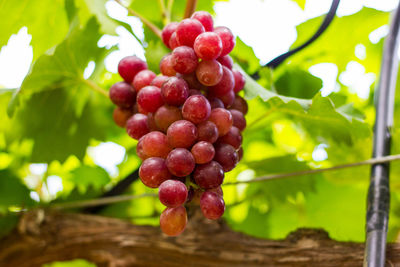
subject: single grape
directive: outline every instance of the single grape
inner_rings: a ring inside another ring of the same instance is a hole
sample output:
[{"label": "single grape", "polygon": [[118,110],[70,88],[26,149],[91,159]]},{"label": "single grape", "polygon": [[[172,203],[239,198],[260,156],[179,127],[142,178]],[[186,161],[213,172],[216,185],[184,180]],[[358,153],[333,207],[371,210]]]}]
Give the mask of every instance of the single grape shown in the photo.
[{"label": "single grape", "polygon": [[207,86],[212,86],[218,84],[222,78],[223,72],[222,66],[218,61],[214,60],[204,60],[199,63],[197,68],[196,71],[196,76],[199,82]]},{"label": "single grape", "polygon": [[169,77],[164,75],[158,75],[160,76],[156,76],[153,81],[152,81],[150,85],[151,85],[161,88],[162,84],[166,81],[167,81]]},{"label": "single grape", "polygon": [[173,50],[174,49],[179,46],[178,39],[177,41],[176,30],[171,36],[169,42],[169,48]]},{"label": "single grape", "polygon": [[235,45],[235,38],[229,28],[223,26],[219,26],[214,29],[214,32],[218,34],[221,39],[223,48],[221,53],[221,57],[222,56],[229,54],[233,49]]},{"label": "single grape", "polygon": [[248,110],[248,105],[245,99],[240,96],[236,95],[233,103],[230,108],[230,109],[234,109],[239,111],[243,113],[243,114],[247,114]]},{"label": "single grape", "polygon": [[214,123],[217,127],[219,134],[219,136],[222,136],[228,133],[229,130],[233,124],[233,119],[231,114],[228,110],[221,108],[216,108],[211,111],[211,114],[209,120]]},{"label": "single grape", "polygon": [[192,122],[195,124],[197,124],[207,120],[209,117],[211,113],[211,107],[208,101],[204,96],[200,95],[195,95],[187,98],[182,108],[182,112],[183,118]]},{"label": "single grape", "polygon": [[211,109],[220,108],[224,108],[224,104],[219,98],[212,96],[208,95],[207,98],[208,99],[211,106]]},{"label": "single grape", "polygon": [[139,91],[137,98],[137,102],[140,108],[141,108],[146,112],[155,112],[158,108],[164,104],[164,102],[161,93],[161,89],[155,86],[146,86]]},{"label": "single grape", "polygon": [[128,56],[120,60],[118,67],[118,71],[121,77],[128,83],[132,83],[133,80],[137,73],[148,68],[146,62],[135,56]]},{"label": "single grape", "polygon": [[168,76],[175,76],[176,74],[176,72],[173,67],[172,58],[172,54],[167,54],[161,59],[160,64],[160,71],[163,75]]},{"label": "single grape", "polygon": [[142,147],[143,153],[149,157],[155,157],[166,158],[171,150],[171,147],[169,146],[167,136],[161,132],[157,131],[153,131],[143,136],[142,143]]},{"label": "single grape", "polygon": [[223,182],[224,178],[224,172],[222,167],[219,163],[215,161],[212,161],[205,164],[197,165],[194,171],[193,176],[194,179],[197,185],[201,187],[201,188],[208,189],[219,187]]},{"label": "single grape", "polygon": [[178,25],[178,23],[176,22],[172,22],[168,24],[167,24],[163,29],[161,34],[162,36],[163,43],[169,48],[170,48],[169,43],[171,36],[175,31]]},{"label": "single grape", "polygon": [[236,149],[238,149],[241,147],[242,141],[242,137],[241,133],[237,127],[233,126],[232,126],[229,131],[226,135],[220,137],[217,141],[218,143],[222,143],[231,145],[232,146]]},{"label": "single grape", "polygon": [[162,86],[161,88],[162,96],[165,102],[166,103],[170,105],[179,106],[183,104],[188,97],[189,95],[189,89],[187,84],[183,79],[176,77],[170,77]]},{"label": "single grape", "polygon": [[243,89],[245,84],[245,77],[241,72],[237,70],[234,70],[232,71],[234,76],[235,81],[234,92],[237,93]]},{"label": "single grape", "polygon": [[239,160],[240,162],[243,157],[243,149],[244,148],[240,147],[237,152],[238,154]]},{"label": "single grape", "polygon": [[150,157],[144,153],[143,148],[143,138],[144,137],[140,138],[137,144],[136,149],[136,153],[139,158],[143,161],[148,158]]},{"label": "single grape", "polygon": [[217,127],[213,122],[209,121],[205,121],[197,125],[198,135],[198,140],[201,141],[205,141],[210,143],[214,143],[218,138],[219,135]]},{"label": "single grape", "polygon": [[232,115],[233,122],[233,126],[237,127],[240,131],[243,131],[246,127],[246,121],[242,112],[232,109],[234,110],[230,110],[230,112]]},{"label": "single grape", "polygon": [[194,19],[198,20],[203,26],[205,29],[205,31],[213,31],[213,19],[210,13],[209,13],[205,11],[197,11],[192,14],[191,18]]},{"label": "single grape", "polygon": [[195,166],[195,160],[193,156],[187,149],[181,148],[176,148],[169,153],[166,162],[169,171],[174,175],[179,177],[183,177],[188,175],[194,170]]},{"label": "single grape", "polygon": [[182,115],[180,110],[178,107],[165,105],[159,108],[156,112],[154,117],[155,121],[155,123],[159,129],[160,129],[164,132],[166,132],[169,126],[174,122],[180,120],[182,120]]},{"label": "single grape", "polygon": [[177,28],[176,31],[176,36],[177,40],[180,45],[185,45],[191,47],[193,47],[194,42],[197,36],[205,31],[204,27],[203,26],[198,20],[192,19],[184,19],[179,23]]},{"label": "single grape", "polygon": [[133,111],[132,113],[131,109],[123,109],[119,107],[116,107],[113,112],[113,119],[116,124],[120,127],[124,128],[128,119],[133,115]]},{"label": "single grape", "polygon": [[221,187],[221,186],[215,188],[209,189],[207,191],[216,193],[218,195],[221,197],[223,197],[223,191]]},{"label": "single grape", "polygon": [[187,213],[185,207],[181,206],[173,208],[171,208],[167,207],[162,213],[160,217],[160,227],[164,234],[168,235],[169,236],[177,236],[181,234],[184,230],[186,226],[187,222]]},{"label": "single grape", "polygon": [[214,192],[206,191],[201,195],[200,202],[200,207],[202,212],[205,217],[212,220],[216,220],[220,218],[223,214],[225,210],[225,204],[223,198],[216,193]]},{"label": "single grape", "polygon": [[202,90],[206,87],[205,86],[199,82],[196,76],[195,72],[188,74],[182,74],[178,73],[176,76],[185,80],[187,83],[188,84],[189,88],[193,89]]},{"label": "single grape", "polygon": [[160,131],[159,127],[157,126],[155,121],[155,117],[154,113],[148,113],[147,116],[147,120],[148,126],[150,131]]},{"label": "single grape", "polygon": [[198,136],[197,128],[196,127],[192,122],[185,120],[179,120],[174,122],[168,127],[167,134],[168,141],[171,147],[176,148],[188,148],[192,146],[196,140]]},{"label": "single grape", "polygon": [[166,162],[163,158],[155,157],[150,157],[143,161],[143,162],[139,169],[139,177],[143,184],[151,188],[156,188],[160,186],[163,182],[171,178],[171,175],[167,167]]},{"label": "single grape", "polygon": [[155,73],[150,70],[142,70],[136,75],[133,81],[133,87],[135,88],[136,92],[138,92],[144,87],[150,85],[153,80],[155,79],[156,75]]},{"label": "single grape", "polygon": [[136,94],[133,88],[129,83],[123,82],[117,82],[110,88],[109,92],[109,96],[112,102],[116,105],[122,108],[126,108],[127,109],[133,107],[136,98]]},{"label": "single grape", "polygon": [[223,102],[225,109],[230,108],[234,101],[235,97],[235,94],[232,89],[231,91],[228,92],[222,96],[219,97],[219,99]]},{"label": "single grape", "polygon": [[224,55],[226,56],[222,56],[218,58],[217,57],[217,61],[221,63],[222,65],[227,67],[228,69],[232,70],[233,65],[233,61],[231,57],[228,55]]},{"label": "single grape", "polygon": [[213,32],[205,32],[199,35],[198,35],[195,41],[193,46],[197,56],[202,59],[205,60],[217,59],[220,55],[222,51],[222,42],[218,34],[217,34]]},{"label": "single grape", "polygon": [[195,52],[192,47],[184,46],[179,46],[174,49],[172,53],[172,65],[175,71],[182,74],[187,74],[192,73],[196,70],[198,63],[198,59]]},{"label": "single grape", "polygon": [[126,125],[126,129],[129,136],[137,140],[139,140],[139,139],[150,131],[148,123],[148,119],[147,116],[140,113],[136,113],[138,114],[134,114],[127,122]]},{"label": "single grape", "polygon": [[167,180],[162,183],[159,187],[158,195],[161,203],[168,207],[176,207],[184,204],[188,196],[188,191],[185,184],[180,181],[172,180]]},{"label": "single grape", "polygon": [[216,97],[221,97],[228,93],[230,91],[232,91],[235,85],[235,80],[231,70],[230,71],[227,67],[223,66],[223,74],[221,79],[219,83],[209,88],[209,92],[213,95],[218,96]]},{"label": "single grape", "polygon": [[224,171],[224,172],[228,172],[232,170],[236,165],[238,163],[239,159],[238,155],[234,147],[228,144],[219,143],[215,145],[215,153],[214,160],[218,162],[222,167]]},{"label": "single grape", "polygon": [[196,164],[204,164],[211,161],[213,159],[215,152],[215,150],[212,144],[208,142],[202,141],[201,141],[197,143],[192,147],[191,152],[194,157]]}]

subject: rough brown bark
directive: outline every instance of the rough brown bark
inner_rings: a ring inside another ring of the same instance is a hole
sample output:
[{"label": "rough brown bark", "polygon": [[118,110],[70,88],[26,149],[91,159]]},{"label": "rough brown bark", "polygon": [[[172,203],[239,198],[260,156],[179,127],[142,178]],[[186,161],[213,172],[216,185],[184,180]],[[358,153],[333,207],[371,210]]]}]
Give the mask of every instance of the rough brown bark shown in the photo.
[{"label": "rough brown bark", "polygon": [[[0,266],[9,267],[40,266],[45,263],[56,261],[70,260],[78,258],[86,259],[100,266],[108,266],[112,267],[123,266],[308,266],[362,266],[363,252],[364,248],[362,244],[346,242],[337,242],[330,239],[325,231],[317,230],[301,229],[289,235],[285,240],[275,241],[258,239],[234,232],[221,222],[209,222],[199,219],[192,218],[187,230],[180,237],[167,237],[161,234],[159,228],[147,226],[137,226],[115,219],[89,215],[36,211],[25,214],[22,218],[16,230],[0,241]],[[388,249],[388,266],[400,266],[400,244],[391,244]]]}]

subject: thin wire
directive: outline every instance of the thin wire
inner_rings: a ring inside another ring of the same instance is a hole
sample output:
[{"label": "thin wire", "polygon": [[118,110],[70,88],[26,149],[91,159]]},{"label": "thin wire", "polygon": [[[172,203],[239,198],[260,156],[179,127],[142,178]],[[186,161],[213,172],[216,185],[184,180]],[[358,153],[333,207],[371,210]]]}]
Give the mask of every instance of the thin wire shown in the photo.
[{"label": "thin wire", "polygon": [[[392,155],[378,158],[374,158],[363,161],[351,163],[325,168],[308,170],[293,172],[270,175],[266,176],[262,176],[251,180],[245,181],[239,181],[231,182],[223,184],[223,186],[227,186],[260,182],[291,177],[314,174],[319,173],[347,168],[381,163],[393,161],[400,160],[400,154],[395,154],[397,155]],[[50,205],[50,208],[57,209],[64,209],[79,208],[99,206],[107,204],[122,202],[145,197],[156,197],[158,194],[149,193],[138,195],[130,195],[116,196],[104,197],[96,199],[91,200],[77,201],[55,204]]]}]

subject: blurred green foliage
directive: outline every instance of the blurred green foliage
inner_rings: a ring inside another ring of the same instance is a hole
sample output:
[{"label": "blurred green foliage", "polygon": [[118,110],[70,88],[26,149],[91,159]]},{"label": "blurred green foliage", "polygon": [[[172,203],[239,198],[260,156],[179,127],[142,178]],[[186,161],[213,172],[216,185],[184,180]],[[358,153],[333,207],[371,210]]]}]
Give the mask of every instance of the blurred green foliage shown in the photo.
[{"label": "blurred green foliage", "polygon": [[[106,72],[103,59],[116,48],[100,48],[96,45],[103,34],[114,34],[117,26],[129,27],[125,23],[109,18],[105,10],[103,1],[89,0],[44,1],[37,5],[25,0],[2,8],[0,27],[0,45],[4,46],[11,35],[25,25],[31,35],[34,58],[31,69],[20,88],[15,90],[0,89],[0,235],[10,230],[16,221],[15,212],[25,208],[97,197],[138,167],[140,162],[135,153],[136,142],[129,138],[123,129],[116,127],[112,120],[113,105],[108,99],[94,90],[92,82],[106,89],[121,78]],[[354,61],[364,66],[366,72],[374,73],[378,80],[382,41],[373,44],[368,37],[371,32],[388,23],[389,13],[368,8],[364,8],[355,14],[336,18],[326,32],[313,44],[291,58],[276,70],[272,71],[262,67],[253,50],[238,37],[236,47],[232,53],[237,68],[241,68],[247,73],[248,79],[244,94],[249,101],[248,126],[244,133],[244,159],[235,169],[226,175],[225,182],[250,179],[263,175],[325,167],[368,159],[371,155],[374,110],[372,98],[362,99],[338,79],[350,61]],[[224,186],[224,196],[227,206],[224,217],[233,229],[262,238],[283,238],[291,231],[299,227],[314,227],[326,229],[332,238],[340,240],[363,241],[367,190],[369,178],[369,166],[246,185]],[[157,199],[148,197],[111,205],[103,211],[104,215],[126,219],[139,224],[158,224],[158,216],[163,208]],[[124,160],[118,167],[118,173],[111,174],[96,164],[88,150],[106,141],[117,143],[126,149]],[[400,208],[400,164],[394,161],[391,165],[391,179],[392,195],[389,240],[395,240],[399,232]],[[338,67],[337,90],[326,97],[321,94],[322,80],[308,72],[310,67],[320,63],[333,63]],[[144,47],[149,68],[158,72],[158,62],[168,51],[159,39],[145,27]],[[132,0],[129,6],[161,28],[165,21],[156,0]],[[312,35],[324,17],[317,17],[297,26],[298,38],[292,46],[296,46]],[[52,195],[46,185],[50,176],[60,177],[63,190]],[[172,10],[172,21],[182,18],[185,0],[176,0]],[[393,130],[393,153],[399,153],[400,129],[396,120]],[[154,193],[137,181],[129,189],[126,194]],[[212,11],[214,0],[199,1],[198,9]],[[82,75],[89,62],[95,62],[95,71],[86,80]],[[31,171],[31,163],[44,163],[45,173],[37,174]],[[355,55],[356,45],[364,45],[367,55],[362,60]],[[400,95],[396,97],[395,118],[399,118]],[[256,71],[261,76],[258,83],[249,77]],[[25,13],[22,20],[14,18],[16,11]],[[326,153],[326,157],[318,158],[312,155],[317,152]],[[69,266],[68,263],[55,263],[47,266]],[[295,1],[303,8],[306,1]],[[80,266],[93,266],[82,262]]]}]

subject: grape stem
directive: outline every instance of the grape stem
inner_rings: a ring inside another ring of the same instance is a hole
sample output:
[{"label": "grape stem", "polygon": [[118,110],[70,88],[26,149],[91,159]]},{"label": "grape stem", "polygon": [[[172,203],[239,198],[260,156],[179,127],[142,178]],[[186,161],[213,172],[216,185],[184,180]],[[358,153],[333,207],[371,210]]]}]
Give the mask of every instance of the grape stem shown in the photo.
[{"label": "grape stem", "polygon": [[93,90],[108,98],[109,96],[108,92],[102,88],[94,82],[91,80],[83,79],[84,83],[87,85]]},{"label": "grape stem", "polygon": [[[394,155],[387,156],[376,158],[372,158],[367,160],[351,163],[325,168],[307,170],[294,172],[282,173],[258,177],[254,179],[246,181],[241,181],[229,182],[221,185],[226,186],[251,183],[260,182],[297,176],[307,175],[320,173],[342,169],[366,165],[370,165],[388,162],[393,161],[400,160],[400,154],[396,154]],[[75,201],[63,203],[55,204],[51,204],[50,207],[56,209],[63,209],[78,208],[100,206],[108,204],[122,202],[145,197],[157,197],[158,194],[147,193],[139,195],[129,195],[117,196],[105,197],[96,199],[80,201]]]},{"label": "grape stem", "polygon": [[168,24],[170,22],[169,19],[168,12],[165,5],[164,0],[158,0],[161,11],[161,14],[163,22],[164,25]]},{"label": "grape stem", "polygon": [[172,7],[173,7],[174,0],[168,0],[167,5],[167,14],[166,12],[167,17],[167,21],[170,22],[171,20]]},{"label": "grape stem", "polygon": [[159,37],[161,38],[161,29],[160,29],[154,24],[141,15],[139,14],[135,11],[127,6],[124,5],[121,0],[113,0],[116,2],[127,10],[129,14],[139,18],[142,22],[145,25],[154,33]]},{"label": "grape stem", "polygon": [[197,4],[197,0],[187,0],[184,16],[184,18],[188,18],[192,16],[191,15],[195,12]]}]

